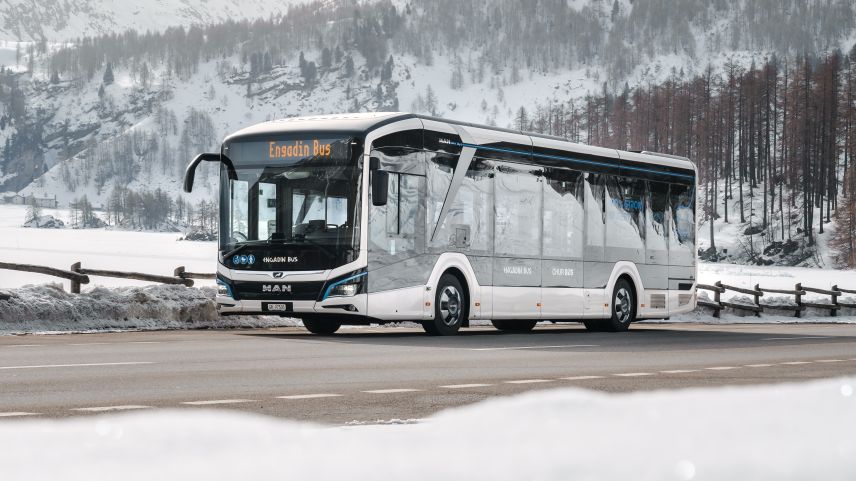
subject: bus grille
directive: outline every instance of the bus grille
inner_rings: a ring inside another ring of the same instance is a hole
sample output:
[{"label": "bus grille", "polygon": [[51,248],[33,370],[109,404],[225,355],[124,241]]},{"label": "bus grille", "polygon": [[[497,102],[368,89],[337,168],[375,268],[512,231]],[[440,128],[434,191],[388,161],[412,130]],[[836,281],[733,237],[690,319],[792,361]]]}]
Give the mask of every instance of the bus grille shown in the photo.
[{"label": "bus grille", "polygon": [[273,301],[306,300],[317,300],[325,283],[321,281],[319,282],[233,282],[234,292],[236,300],[269,300]]}]

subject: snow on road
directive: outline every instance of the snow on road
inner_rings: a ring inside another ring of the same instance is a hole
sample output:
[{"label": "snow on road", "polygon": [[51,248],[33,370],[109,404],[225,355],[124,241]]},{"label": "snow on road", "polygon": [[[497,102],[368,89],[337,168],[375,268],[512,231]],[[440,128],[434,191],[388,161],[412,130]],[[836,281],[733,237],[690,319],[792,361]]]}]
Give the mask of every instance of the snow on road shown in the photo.
[{"label": "snow on road", "polygon": [[542,391],[488,401],[440,413],[417,424],[394,424],[330,427],[216,410],[151,411],[59,420],[24,419],[0,422],[0,460],[4,480],[165,480],[204,479],[209,481],[245,479],[260,480],[406,480],[466,479],[495,481],[532,479],[545,480],[595,479],[600,480],[724,480],[729,479],[850,481],[856,478],[856,377],[797,384],[612,394],[573,389]]}]

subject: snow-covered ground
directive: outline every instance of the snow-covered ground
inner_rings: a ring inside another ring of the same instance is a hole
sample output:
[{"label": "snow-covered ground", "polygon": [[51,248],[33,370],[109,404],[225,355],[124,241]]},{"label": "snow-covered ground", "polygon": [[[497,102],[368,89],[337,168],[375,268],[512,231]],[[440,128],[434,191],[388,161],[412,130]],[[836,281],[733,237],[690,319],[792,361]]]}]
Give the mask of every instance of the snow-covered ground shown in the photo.
[{"label": "snow-covered ground", "polygon": [[[212,242],[178,241],[182,234],[125,231],[98,229],[37,229],[21,227],[26,215],[26,206],[0,204],[0,261],[39,265],[67,269],[75,262],[81,261],[83,266],[88,268],[140,272],[163,275],[172,275],[174,268],[183,265],[190,272],[213,273],[216,269],[216,244]],[[60,279],[42,275],[0,269],[0,288],[14,288],[29,284],[59,283]],[[99,286],[139,286],[147,283],[132,280],[97,277],[92,276],[88,288]],[[43,215],[52,215],[68,224],[69,214],[68,210],[43,209]],[[196,280],[196,286],[214,286],[214,281]],[[63,281],[67,290],[69,281]]]},{"label": "snow-covered ground", "polygon": [[60,420],[19,420],[0,424],[0,461],[4,480],[171,480],[200,479],[211,480],[415,480],[458,479],[477,480],[726,480],[731,479],[852,481],[856,475],[856,377],[799,384],[651,392],[628,394],[606,394],[574,389],[535,392],[508,398],[496,399],[440,413],[419,423],[329,427],[224,411],[157,411]]}]

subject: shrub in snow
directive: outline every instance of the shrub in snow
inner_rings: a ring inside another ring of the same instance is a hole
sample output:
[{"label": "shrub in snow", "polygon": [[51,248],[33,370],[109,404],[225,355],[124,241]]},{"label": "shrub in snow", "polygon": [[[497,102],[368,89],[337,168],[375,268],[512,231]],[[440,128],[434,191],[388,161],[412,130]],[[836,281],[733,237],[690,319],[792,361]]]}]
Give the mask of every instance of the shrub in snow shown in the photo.
[{"label": "shrub in snow", "polygon": [[23,224],[23,227],[28,228],[44,228],[53,229],[64,228],[65,226],[64,221],[57,219],[51,215],[43,215],[32,218],[28,221]]}]

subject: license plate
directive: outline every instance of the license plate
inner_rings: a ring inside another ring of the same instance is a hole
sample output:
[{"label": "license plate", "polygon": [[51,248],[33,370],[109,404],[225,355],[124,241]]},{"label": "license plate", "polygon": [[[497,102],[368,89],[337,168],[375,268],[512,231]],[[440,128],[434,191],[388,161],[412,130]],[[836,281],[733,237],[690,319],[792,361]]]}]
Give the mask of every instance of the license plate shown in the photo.
[{"label": "license plate", "polygon": [[271,312],[289,312],[293,311],[293,303],[268,303],[264,306],[264,310]]}]

